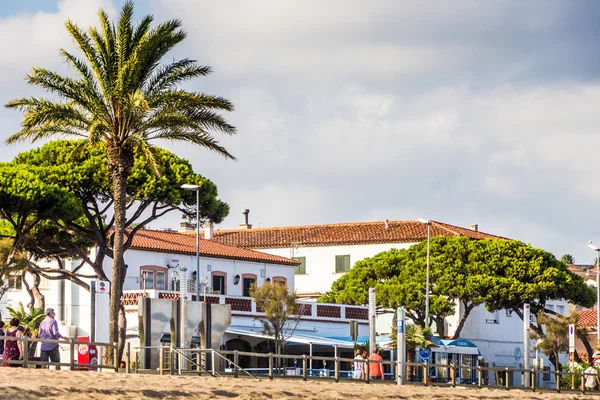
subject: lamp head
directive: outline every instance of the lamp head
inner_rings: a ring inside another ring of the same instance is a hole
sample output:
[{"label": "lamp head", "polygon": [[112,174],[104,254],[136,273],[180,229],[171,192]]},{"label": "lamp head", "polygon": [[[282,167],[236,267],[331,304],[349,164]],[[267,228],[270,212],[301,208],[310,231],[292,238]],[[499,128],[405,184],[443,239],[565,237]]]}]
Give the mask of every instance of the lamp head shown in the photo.
[{"label": "lamp head", "polygon": [[179,188],[186,190],[195,191],[199,190],[200,186],[201,185],[188,184],[184,184]]},{"label": "lamp head", "polygon": [[591,240],[589,245],[588,243],[588,247],[593,250],[596,251],[600,251],[600,248],[595,246],[592,244],[590,243],[592,243]]},{"label": "lamp head", "polygon": [[432,221],[428,220],[422,218],[418,218],[417,221],[426,225],[430,225],[432,223],[430,222]]}]

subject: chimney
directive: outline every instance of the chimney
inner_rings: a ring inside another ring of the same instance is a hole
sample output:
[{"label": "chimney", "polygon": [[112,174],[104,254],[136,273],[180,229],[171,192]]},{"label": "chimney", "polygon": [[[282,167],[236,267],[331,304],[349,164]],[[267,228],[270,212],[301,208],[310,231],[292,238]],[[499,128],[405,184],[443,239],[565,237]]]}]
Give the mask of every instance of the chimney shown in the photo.
[{"label": "chimney", "polygon": [[179,233],[194,232],[195,230],[195,226],[191,221],[186,214],[183,214],[180,222],[178,231]]},{"label": "chimney", "polygon": [[245,209],[242,213],[244,216],[244,223],[242,224],[240,224],[240,229],[251,229],[252,227],[251,223],[250,225],[248,216],[250,211],[249,209]]},{"label": "chimney", "polygon": [[207,219],[204,224],[204,239],[210,240],[213,239],[213,223],[211,220]]},{"label": "chimney", "polygon": [[478,232],[478,224],[471,224],[470,226],[472,231]]}]

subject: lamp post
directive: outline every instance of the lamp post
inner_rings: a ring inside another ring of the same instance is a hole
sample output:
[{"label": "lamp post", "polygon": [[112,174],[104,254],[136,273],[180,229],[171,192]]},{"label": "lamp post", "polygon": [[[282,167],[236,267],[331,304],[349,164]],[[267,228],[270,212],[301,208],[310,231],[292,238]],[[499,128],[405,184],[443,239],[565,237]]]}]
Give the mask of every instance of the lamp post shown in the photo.
[{"label": "lamp post", "polygon": [[200,246],[199,231],[200,227],[199,220],[199,214],[200,198],[199,193],[200,185],[186,184],[182,184],[181,189],[197,192],[196,193],[196,284],[195,282],[196,290],[196,301],[200,301],[200,289],[199,285],[200,281]]},{"label": "lamp post", "polygon": [[417,221],[427,226],[427,248],[426,271],[426,287],[425,292],[426,290],[425,297],[426,301],[425,310],[425,323],[426,327],[429,327],[429,281],[430,259],[430,233],[431,221],[422,218],[418,218]]},{"label": "lamp post", "polygon": [[597,300],[596,305],[597,321],[597,345],[600,344],[600,248],[592,244],[592,241],[589,241],[588,247],[596,252],[597,256],[596,269],[596,284]]}]

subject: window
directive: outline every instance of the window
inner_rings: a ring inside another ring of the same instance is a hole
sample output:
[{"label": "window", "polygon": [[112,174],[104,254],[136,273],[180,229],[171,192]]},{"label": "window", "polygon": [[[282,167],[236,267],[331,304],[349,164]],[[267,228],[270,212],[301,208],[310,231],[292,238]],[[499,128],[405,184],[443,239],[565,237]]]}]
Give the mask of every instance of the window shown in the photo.
[{"label": "window", "polygon": [[349,271],[350,269],[350,255],[336,255],[336,267],[335,272],[338,273],[344,273]]},{"label": "window", "polygon": [[155,289],[160,290],[167,290],[168,288],[167,281],[168,283],[168,275],[167,268],[161,267],[159,266],[148,265],[140,267],[140,290],[151,290]]},{"label": "window", "polygon": [[565,313],[565,309],[564,305],[557,305],[556,308],[556,312],[559,314],[564,315]]},{"label": "window", "polygon": [[22,290],[22,276],[20,275],[13,275],[8,277],[8,289],[11,290],[18,290],[18,291]]},{"label": "window", "polygon": [[293,257],[293,259],[300,262],[301,264],[295,267],[295,274],[298,275],[302,275],[306,274],[306,257]]},{"label": "window", "polygon": [[272,282],[273,284],[286,285],[287,283],[287,279],[284,277],[280,276],[276,276],[272,278]]},{"label": "window", "polygon": [[166,273],[164,272],[156,272],[156,288],[159,290],[166,290]]},{"label": "window", "polygon": [[242,295],[248,297],[250,297],[250,288],[251,290],[252,285],[256,283],[257,276],[253,274],[242,274]]},{"label": "window", "polygon": [[512,317],[513,311],[513,310],[506,309],[505,312],[506,310],[506,317]]},{"label": "window", "polygon": [[154,271],[147,270],[143,270],[141,274],[142,274],[142,288],[145,289],[154,289]]},{"label": "window", "polygon": [[227,287],[227,275],[225,272],[219,271],[212,271],[211,273],[212,285],[212,289],[218,292],[218,294],[225,295],[227,291],[226,289]]},{"label": "window", "polygon": [[485,321],[486,323],[497,324],[499,323],[499,312],[497,311],[495,311],[491,313],[487,313],[487,316]]}]

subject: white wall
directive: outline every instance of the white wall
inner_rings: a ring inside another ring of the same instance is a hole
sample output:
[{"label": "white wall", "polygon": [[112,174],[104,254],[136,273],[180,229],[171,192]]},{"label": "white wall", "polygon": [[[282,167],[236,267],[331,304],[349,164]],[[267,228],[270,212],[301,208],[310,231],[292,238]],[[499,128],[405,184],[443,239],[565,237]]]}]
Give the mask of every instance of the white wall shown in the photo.
[{"label": "white wall", "polygon": [[[212,272],[219,271],[227,273],[226,295],[241,296],[243,288],[242,281],[235,285],[234,280],[235,276],[248,273],[257,275],[257,284],[260,285],[265,282],[266,278],[272,278],[277,276],[286,277],[289,289],[294,290],[294,267],[283,265],[226,259],[205,257],[200,256],[200,272],[201,278],[210,277]],[[187,279],[192,279],[192,274],[196,269],[196,256],[137,250],[128,250],[125,254],[125,262],[128,266],[124,290],[140,290],[140,267],[147,265],[165,267],[170,266],[168,279],[170,291],[173,277],[180,274],[180,270],[182,266],[187,268]],[[104,267],[108,275],[111,269],[112,260],[108,259]],[[179,267],[170,261],[177,258]],[[212,286],[212,281],[209,280],[208,287]]]},{"label": "white wall", "polygon": [[351,266],[367,257],[371,257],[381,252],[396,248],[401,249],[409,247],[415,243],[390,243],[384,244],[342,246],[308,247],[265,249],[255,249],[265,253],[287,257],[306,257],[306,275],[296,275],[295,280],[296,290],[301,293],[306,292],[319,292],[323,293],[329,290],[333,282],[343,275],[342,273],[335,274],[336,259],[336,255],[350,255],[350,262]]}]

